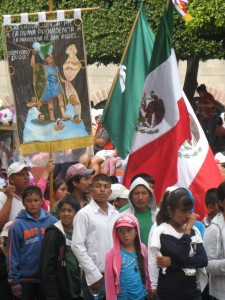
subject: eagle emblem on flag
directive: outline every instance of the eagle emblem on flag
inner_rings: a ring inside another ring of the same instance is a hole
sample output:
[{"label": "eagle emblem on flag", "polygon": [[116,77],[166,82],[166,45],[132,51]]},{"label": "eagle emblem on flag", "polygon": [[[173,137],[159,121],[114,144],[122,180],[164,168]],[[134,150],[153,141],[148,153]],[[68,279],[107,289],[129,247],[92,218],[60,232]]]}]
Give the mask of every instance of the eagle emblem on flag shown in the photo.
[{"label": "eagle emblem on flag", "polygon": [[[150,91],[152,92],[148,95],[145,93],[143,94],[141,106],[138,121],[138,125],[136,126],[141,127],[154,128],[161,123],[164,117],[165,113],[165,108],[163,100],[156,95],[154,91]],[[159,130],[155,131],[158,132],[158,131]]]}]

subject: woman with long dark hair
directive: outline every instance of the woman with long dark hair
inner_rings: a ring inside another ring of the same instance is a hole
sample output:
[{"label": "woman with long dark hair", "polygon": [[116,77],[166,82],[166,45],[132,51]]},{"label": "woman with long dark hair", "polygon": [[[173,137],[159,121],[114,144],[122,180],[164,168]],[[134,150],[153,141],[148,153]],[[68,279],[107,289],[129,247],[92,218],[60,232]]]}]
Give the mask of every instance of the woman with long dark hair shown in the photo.
[{"label": "woman with long dark hair", "polygon": [[66,195],[58,202],[59,216],[59,221],[53,225],[50,226],[46,229],[44,239],[42,244],[42,248],[40,260],[41,285],[41,289],[43,300],[55,299],[62,300],[80,300],[81,284],[81,280],[79,264],[71,249],[71,244],[73,228],[73,220],[76,214],[80,209],[79,201],[73,195]]},{"label": "woman with long dark hair", "polygon": [[[201,300],[201,292],[200,279],[198,273],[198,268],[204,268],[207,264],[207,258],[200,234],[197,228],[193,226],[198,216],[193,212],[193,197],[190,191],[184,188],[178,188],[169,193],[167,198],[162,203],[157,218],[157,226],[154,227],[150,235],[149,242],[149,270],[152,283],[152,289],[156,291],[157,297],[158,300]],[[203,278],[207,280],[207,276]]]}]

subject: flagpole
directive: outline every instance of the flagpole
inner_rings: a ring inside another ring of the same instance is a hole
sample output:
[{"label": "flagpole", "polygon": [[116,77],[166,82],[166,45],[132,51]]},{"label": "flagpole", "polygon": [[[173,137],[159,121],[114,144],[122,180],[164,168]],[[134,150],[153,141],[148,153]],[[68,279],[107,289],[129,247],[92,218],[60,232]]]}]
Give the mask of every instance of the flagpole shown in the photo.
[{"label": "flagpole", "polygon": [[[125,49],[123,53],[123,55],[120,62],[120,65],[122,65],[128,50],[133,34],[140,14],[143,6],[143,2],[142,2],[138,12],[135,19],[134,23],[129,36],[128,39]],[[108,100],[106,106],[106,111],[107,109],[111,99],[112,94],[114,90],[116,83],[118,79],[119,73],[119,69],[118,69],[112,85],[109,93]]]},{"label": "flagpole", "polygon": [[168,11],[169,5],[171,0],[167,0],[166,7],[166,11]]}]

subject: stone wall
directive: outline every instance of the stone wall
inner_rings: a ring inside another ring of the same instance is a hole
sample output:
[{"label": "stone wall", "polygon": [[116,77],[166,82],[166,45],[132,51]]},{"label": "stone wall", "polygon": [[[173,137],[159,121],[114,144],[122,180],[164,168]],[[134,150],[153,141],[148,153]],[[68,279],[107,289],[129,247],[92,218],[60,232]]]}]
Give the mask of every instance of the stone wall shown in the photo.
[{"label": "stone wall", "polygon": [[[225,92],[225,60],[209,60],[205,62],[201,61],[199,65],[198,80],[198,84],[202,84],[203,82],[207,86],[213,87],[219,90],[221,90]],[[186,67],[186,62],[179,62],[179,68],[181,79],[182,84],[183,82],[185,77]]]},{"label": "stone wall", "polygon": [[9,77],[7,75],[7,70],[8,72],[7,65],[4,61],[0,61],[0,98],[4,98],[11,94],[11,86],[9,82]]},{"label": "stone wall", "polygon": [[[90,97],[96,94],[96,97],[100,98],[104,98],[108,92],[112,84],[117,69],[117,65],[108,65],[107,67],[102,65],[98,67],[95,65],[88,66],[88,77],[89,95]],[[210,86],[225,92],[225,61],[219,60],[211,60],[204,62],[200,62],[198,77],[198,84],[204,83],[208,86]],[[7,69],[4,61],[0,61],[0,98],[10,93],[10,88],[7,80],[6,71]],[[182,85],[184,80],[186,69],[186,62],[179,62],[179,69],[181,81]]]}]

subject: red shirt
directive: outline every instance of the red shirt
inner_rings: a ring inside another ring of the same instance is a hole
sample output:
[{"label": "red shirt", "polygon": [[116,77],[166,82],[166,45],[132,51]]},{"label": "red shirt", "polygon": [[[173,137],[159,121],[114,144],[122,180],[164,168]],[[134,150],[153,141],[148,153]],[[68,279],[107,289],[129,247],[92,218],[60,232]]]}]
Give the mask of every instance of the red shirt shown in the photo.
[{"label": "red shirt", "polygon": [[212,102],[213,106],[211,107],[199,107],[199,117],[201,123],[205,117],[209,119],[213,118],[216,114],[215,108],[216,104],[216,101],[211,93],[207,92],[201,99],[202,99],[201,103],[204,104],[211,104]]},{"label": "red shirt", "polygon": [[[105,150],[114,150],[115,148],[112,142],[111,141],[110,139],[103,147]],[[96,137],[98,132],[102,127],[103,129],[103,126],[101,122],[100,124],[99,122],[98,127],[96,131]]]}]

